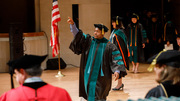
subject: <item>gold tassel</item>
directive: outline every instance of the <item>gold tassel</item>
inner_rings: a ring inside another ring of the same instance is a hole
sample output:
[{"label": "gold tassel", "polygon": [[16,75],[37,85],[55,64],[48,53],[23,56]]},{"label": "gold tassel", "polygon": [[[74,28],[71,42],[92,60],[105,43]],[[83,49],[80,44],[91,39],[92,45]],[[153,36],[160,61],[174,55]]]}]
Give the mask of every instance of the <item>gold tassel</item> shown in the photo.
[{"label": "gold tassel", "polygon": [[102,35],[104,35],[104,29],[102,25]]},{"label": "gold tassel", "polygon": [[176,35],[178,35],[178,32],[176,28],[175,31]]},{"label": "gold tassel", "polygon": [[154,59],[150,66],[149,66],[147,70],[150,72],[152,72],[154,67],[156,64],[156,59]]},{"label": "gold tassel", "polygon": [[155,64],[156,66],[157,59],[160,55],[162,53],[168,50],[162,49],[164,50],[160,52],[155,58],[155,60],[154,58],[151,64],[148,68],[147,70],[150,72],[152,72],[154,68]]},{"label": "gold tassel", "polygon": [[118,15],[116,18],[116,25],[119,25],[118,20]]},{"label": "gold tassel", "polygon": [[137,46],[137,41],[136,43],[137,39],[137,27],[136,25],[135,32],[135,46]]},{"label": "gold tassel", "polygon": [[103,36],[105,32],[104,31],[103,23],[102,25],[101,23],[102,27],[102,34]]}]

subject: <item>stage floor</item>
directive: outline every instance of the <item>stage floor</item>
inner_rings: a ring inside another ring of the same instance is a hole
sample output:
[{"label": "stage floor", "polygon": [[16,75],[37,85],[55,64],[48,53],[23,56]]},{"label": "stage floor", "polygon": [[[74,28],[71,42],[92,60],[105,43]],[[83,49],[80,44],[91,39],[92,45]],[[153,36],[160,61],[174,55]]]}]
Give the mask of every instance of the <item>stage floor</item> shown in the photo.
[{"label": "stage floor", "polygon": [[[131,71],[132,67],[130,64],[130,71],[128,71],[128,75],[124,78],[123,77],[123,82],[125,86],[123,91],[113,91],[111,90],[107,99],[109,101],[125,100],[130,99],[136,100],[139,98],[143,98],[150,89],[158,85],[155,81],[155,73],[153,72],[148,72],[147,69],[149,65],[150,64],[140,64],[139,71],[136,75],[132,72]],[[72,99],[72,101],[80,101],[81,99],[82,98],[78,97],[79,91],[78,92],[79,86],[79,68],[75,67],[67,67],[67,68],[60,71],[66,76],[57,78],[55,76],[58,72],[58,70],[46,70],[43,72],[42,79],[46,82],[52,85],[66,89],[69,93]],[[1,95],[5,92],[11,89],[10,80],[10,75],[7,73],[0,73],[0,95]],[[117,83],[118,82],[114,81],[114,77],[113,76],[112,87],[115,87]],[[17,84],[15,80],[14,79],[15,87],[16,87],[20,86]]]}]

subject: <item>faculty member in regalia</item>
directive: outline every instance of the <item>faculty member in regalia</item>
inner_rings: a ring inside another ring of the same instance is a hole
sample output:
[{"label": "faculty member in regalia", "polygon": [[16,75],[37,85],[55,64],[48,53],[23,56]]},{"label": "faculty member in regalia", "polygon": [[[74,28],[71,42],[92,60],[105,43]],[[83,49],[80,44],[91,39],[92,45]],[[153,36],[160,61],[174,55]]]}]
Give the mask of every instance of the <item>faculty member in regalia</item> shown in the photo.
[{"label": "faculty member in regalia", "polygon": [[130,62],[131,62],[133,67],[133,71],[134,73],[138,73],[139,64],[140,62],[144,62],[145,61],[144,58],[144,53],[143,48],[145,48],[146,38],[147,38],[146,36],[146,32],[143,28],[142,24],[139,21],[139,16],[136,14],[134,12],[131,18],[131,22],[128,26],[127,29],[126,33],[127,31],[128,43],[129,41],[129,46],[130,58],[129,56]]},{"label": "faculty member in regalia", "polygon": [[67,22],[70,24],[71,32],[73,33],[74,37],[74,38],[70,45],[70,49],[76,54],[82,54],[81,57],[80,69],[79,88],[79,96],[84,98],[88,100],[89,101],[105,101],[108,95],[111,88],[112,77],[112,73],[114,73],[115,79],[116,80],[121,77],[123,77],[127,74],[126,71],[123,60],[122,61],[122,56],[120,52],[117,47],[113,44],[109,42],[109,40],[104,37],[104,33],[108,31],[108,29],[105,25],[99,24],[94,24],[95,28],[93,37],[88,34],[84,34],[81,30],[77,29],[77,28],[73,20],[69,17]]},{"label": "faculty member in regalia", "polygon": [[18,59],[11,61],[8,62],[8,65],[14,70],[16,78],[16,80],[20,85],[20,86],[5,93],[0,97],[0,101],[71,101],[71,99],[67,91],[64,89],[57,87],[55,87],[43,81],[40,77],[42,73],[41,64],[45,59],[47,56],[48,55],[43,56],[29,55],[24,55]]},{"label": "faculty member in regalia", "polygon": [[[125,32],[124,28],[125,29],[122,22],[123,18],[118,16],[116,16],[112,18],[112,24],[114,29],[111,34],[109,40],[109,41],[117,46],[122,55],[123,61],[125,66],[128,71],[129,69],[129,65],[128,52],[129,54],[128,47],[127,37],[125,33]],[[124,84],[122,82],[122,78],[118,79],[118,82],[115,88],[111,89],[114,90],[120,90],[122,89],[123,91]]]},{"label": "faculty member in regalia", "polygon": [[148,70],[153,70],[153,66],[156,74],[156,80],[159,84],[158,86],[153,88],[147,93],[145,97],[147,98],[154,97],[158,98],[161,97],[167,97],[167,98],[172,96],[179,97],[180,97],[180,52],[176,50],[164,50],[162,51],[149,59],[148,58],[148,62],[152,62],[150,68],[149,66]]}]

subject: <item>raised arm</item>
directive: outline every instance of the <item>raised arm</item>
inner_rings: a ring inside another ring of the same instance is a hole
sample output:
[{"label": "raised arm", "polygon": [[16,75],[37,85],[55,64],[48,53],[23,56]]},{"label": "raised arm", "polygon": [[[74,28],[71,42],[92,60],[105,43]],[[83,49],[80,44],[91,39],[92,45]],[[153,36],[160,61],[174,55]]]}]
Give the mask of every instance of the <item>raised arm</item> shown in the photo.
[{"label": "raised arm", "polygon": [[68,17],[67,23],[68,22],[70,25],[70,29],[73,35],[76,36],[76,35],[79,31],[77,27],[76,26],[76,25],[72,19],[73,18]]}]

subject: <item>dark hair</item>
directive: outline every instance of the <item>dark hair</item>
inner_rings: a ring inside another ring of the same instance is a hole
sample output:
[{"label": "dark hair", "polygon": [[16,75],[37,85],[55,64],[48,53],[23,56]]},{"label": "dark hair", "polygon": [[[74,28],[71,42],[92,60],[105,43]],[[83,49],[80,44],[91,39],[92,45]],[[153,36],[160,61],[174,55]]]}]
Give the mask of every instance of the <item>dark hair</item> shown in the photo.
[{"label": "dark hair", "polygon": [[[118,25],[116,24],[116,29],[125,29],[125,28],[122,21],[118,21]],[[114,22],[116,23],[117,22],[113,20],[111,21]]]},{"label": "dark hair", "polygon": [[[27,74],[31,76],[41,76],[42,74],[43,69],[42,71],[41,66],[41,65],[39,64],[40,65],[35,65],[30,68],[24,69]],[[19,71],[21,69],[16,69]]]},{"label": "dark hair", "polygon": [[116,24],[116,29],[125,29],[122,21],[123,19],[124,18],[119,16],[115,16],[113,17],[112,18],[112,22],[115,22]]}]

